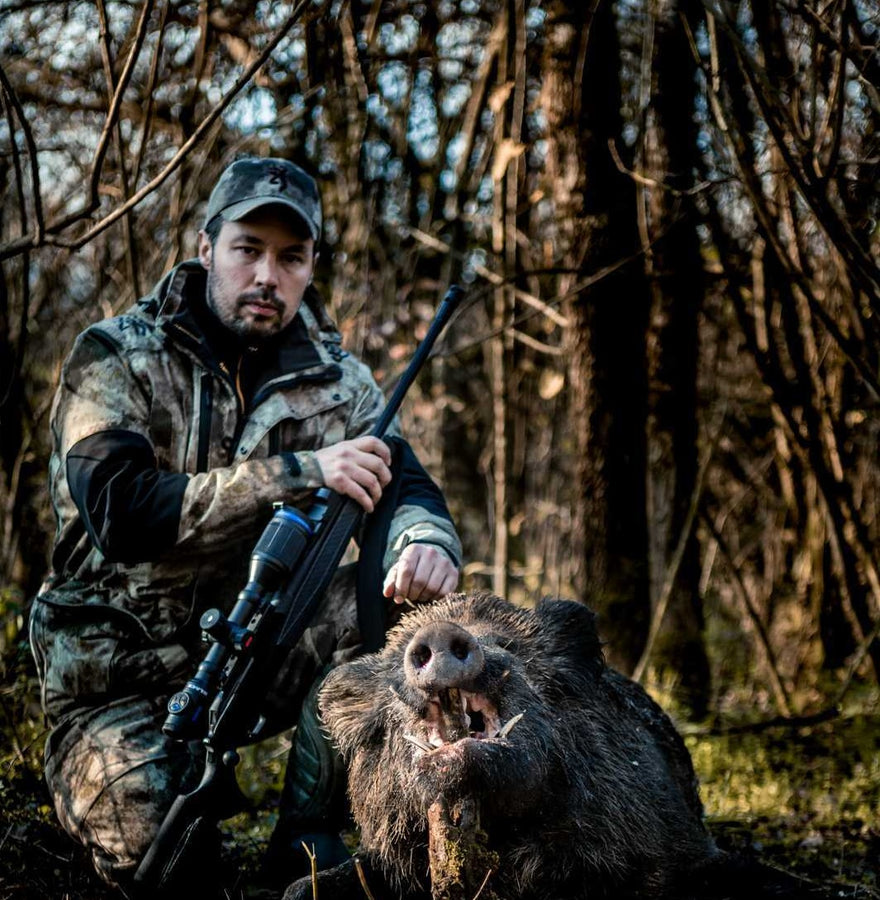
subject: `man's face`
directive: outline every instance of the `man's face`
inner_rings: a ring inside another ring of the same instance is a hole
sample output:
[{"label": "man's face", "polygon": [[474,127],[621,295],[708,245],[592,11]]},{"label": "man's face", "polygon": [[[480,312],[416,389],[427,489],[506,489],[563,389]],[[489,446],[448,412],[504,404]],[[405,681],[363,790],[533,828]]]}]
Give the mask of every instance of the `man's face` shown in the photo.
[{"label": "man's face", "polygon": [[225,326],[243,338],[260,339],[274,335],[293,320],[312,276],[316,259],[313,240],[296,229],[290,217],[266,207],[244,220],[224,223],[213,246],[204,231],[200,233],[199,258],[208,273],[208,305]]}]

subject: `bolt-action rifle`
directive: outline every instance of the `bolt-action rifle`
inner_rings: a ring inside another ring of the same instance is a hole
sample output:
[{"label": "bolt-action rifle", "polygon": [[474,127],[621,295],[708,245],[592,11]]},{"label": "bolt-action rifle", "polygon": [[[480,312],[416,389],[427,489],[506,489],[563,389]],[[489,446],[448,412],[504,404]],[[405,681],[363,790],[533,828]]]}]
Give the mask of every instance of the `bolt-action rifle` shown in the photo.
[{"label": "bolt-action rifle", "polygon": [[[303,512],[280,502],[252,552],[247,582],[228,616],[216,608],[205,611],[199,625],[211,645],[190,681],[169,699],[163,733],[174,740],[192,741],[204,734],[205,769],[198,787],[176,798],[135,875],[135,883],[146,892],[174,881],[175,867],[199,832],[241,811],[248,804],[236,781],[235,768],[239,760],[238,748],[257,739],[265,723],[259,711],[280,662],[298,642],[312,618],[362,518],[363,509],[355,500],[322,487],[315,492],[311,506]],[[449,288],[427,332],[370,434],[383,439],[407,392],[462,297],[464,291],[455,284]]]}]

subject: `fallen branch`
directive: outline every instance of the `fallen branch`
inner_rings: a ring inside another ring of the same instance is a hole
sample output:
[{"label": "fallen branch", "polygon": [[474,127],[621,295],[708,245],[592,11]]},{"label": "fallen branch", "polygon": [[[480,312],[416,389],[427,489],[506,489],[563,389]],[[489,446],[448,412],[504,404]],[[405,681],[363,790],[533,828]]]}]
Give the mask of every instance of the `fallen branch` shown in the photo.
[{"label": "fallen branch", "polygon": [[776,716],[766,720],[751,722],[721,725],[697,726],[680,725],[679,729],[684,735],[707,736],[725,736],[751,733],[755,734],[760,733],[776,728],[796,728],[812,726],[841,717],[840,708],[834,705],[813,714],[794,716]]}]

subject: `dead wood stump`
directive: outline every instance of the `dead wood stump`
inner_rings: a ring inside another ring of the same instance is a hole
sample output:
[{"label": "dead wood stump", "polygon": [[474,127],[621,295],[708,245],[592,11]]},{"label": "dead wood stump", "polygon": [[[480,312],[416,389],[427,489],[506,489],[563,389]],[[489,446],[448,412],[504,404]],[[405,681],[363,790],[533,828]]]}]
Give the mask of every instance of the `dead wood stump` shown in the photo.
[{"label": "dead wood stump", "polygon": [[487,834],[480,826],[479,804],[476,799],[468,798],[450,804],[440,796],[428,809],[428,837],[432,900],[496,900],[496,895],[491,888],[491,877],[498,867],[498,854],[488,848]]}]

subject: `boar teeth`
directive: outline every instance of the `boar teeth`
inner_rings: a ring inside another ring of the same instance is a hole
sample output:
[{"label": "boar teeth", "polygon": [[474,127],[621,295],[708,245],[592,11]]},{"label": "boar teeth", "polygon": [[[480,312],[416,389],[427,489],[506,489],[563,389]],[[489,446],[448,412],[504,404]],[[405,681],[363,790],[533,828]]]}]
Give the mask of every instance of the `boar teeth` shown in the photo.
[{"label": "boar teeth", "polygon": [[513,717],[500,729],[497,736],[500,738],[505,738],[519,721],[523,718],[524,714],[525,713],[521,712]]},{"label": "boar teeth", "polygon": [[[486,695],[457,688],[447,688],[437,692],[428,698],[427,705],[420,717],[428,732],[427,737],[417,739],[423,744],[427,743],[432,750],[468,737],[479,741],[505,737],[521,718],[522,713],[514,717],[503,727],[496,707]],[[412,740],[409,734],[406,739]]]},{"label": "boar teeth", "polygon": [[408,733],[404,733],[403,738],[425,752],[431,752],[434,748],[416,736]]},{"label": "boar teeth", "polygon": [[456,688],[450,688],[439,693],[441,716],[442,716],[441,725],[446,741],[453,742],[468,736],[467,725],[467,702],[465,694]]}]

